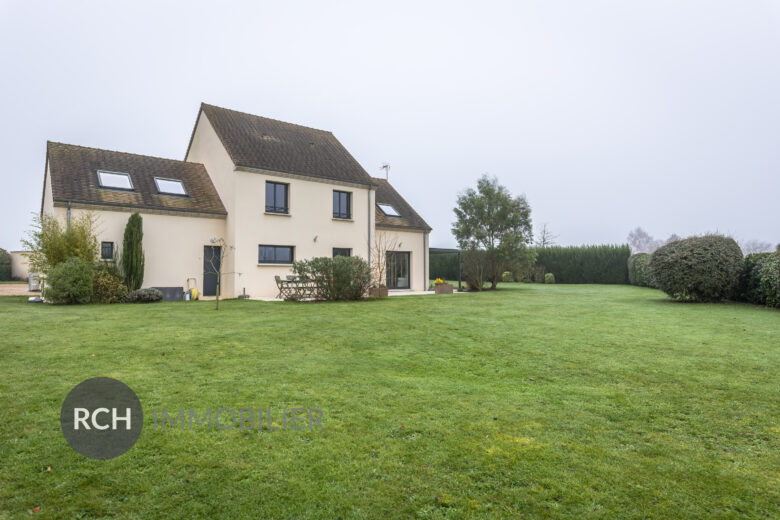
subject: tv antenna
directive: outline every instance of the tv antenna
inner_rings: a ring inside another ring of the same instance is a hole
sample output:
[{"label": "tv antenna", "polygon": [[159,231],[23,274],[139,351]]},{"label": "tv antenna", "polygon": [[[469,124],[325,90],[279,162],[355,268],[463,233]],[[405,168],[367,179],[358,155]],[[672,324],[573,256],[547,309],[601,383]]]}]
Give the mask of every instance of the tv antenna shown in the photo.
[{"label": "tv antenna", "polygon": [[389,180],[389,173],[390,167],[391,167],[389,163],[382,163],[381,167],[379,168],[385,170],[386,181],[387,180]]}]

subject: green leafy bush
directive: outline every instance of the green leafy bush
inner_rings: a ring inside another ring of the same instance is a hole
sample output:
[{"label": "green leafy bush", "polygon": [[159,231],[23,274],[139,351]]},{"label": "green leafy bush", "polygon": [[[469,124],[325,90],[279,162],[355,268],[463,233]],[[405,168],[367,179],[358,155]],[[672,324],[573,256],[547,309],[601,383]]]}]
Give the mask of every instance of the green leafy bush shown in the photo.
[{"label": "green leafy bush", "polygon": [[143,282],[145,267],[145,258],[143,250],[143,220],[140,214],[136,212],[129,217],[124,231],[123,244],[121,256],[121,270],[124,275],[124,281],[129,290],[136,290],[140,288]]},{"label": "green leafy bush", "polygon": [[163,295],[160,290],[153,288],[145,288],[143,289],[138,289],[130,292],[127,296],[126,301],[129,303],[150,303],[162,301]]},{"label": "green leafy bush", "polygon": [[544,283],[547,284],[555,284],[556,281],[553,273],[546,273],[544,279]]},{"label": "green leafy bush", "polygon": [[780,308],[780,251],[771,254],[763,261],[760,270],[760,288],[764,294],[766,305],[770,307]]},{"label": "green leafy bush", "polygon": [[656,287],[657,285],[652,275],[650,268],[650,263],[651,255],[647,253],[638,253],[629,257],[627,266],[628,270],[629,283],[632,285],[647,287]]},{"label": "green leafy bush", "polygon": [[97,217],[89,211],[72,217],[68,226],[63,227],[56,217],[46,214],[34,217],[33,228],[22,242],[26,249],[30,250],[29,261],[30,271],[46,273],[51,269],[72,257],[80,258],[91,265],[95,264],[98,260],[99,246],[95,232],[97,224]]},{"label": "green leafy bush", "polygon": [[368,291],[371,281],[370,267],[366,261],[358,257],[321,257],[295,262],[293,266],[293,271],[300,279],[309,280],[318,287],[318,293],[314,296],[318,299],[333,301],[358,300],[364,297]]},{"label": "green leafy bush", "polygon": [[[628,271],[627,264],[631,253],[628,245],[597,245],[593,246],[546,247],[536,248],[536,265],[542,267],[541,272],[555,272],[557,282],[574,284],[587,283],[612,284],[628,284]],[[534,281],[541,282],[539,275],[535,274]]]},{"label": "green leafy bush", "polygon": [[512,272],[510,271],[505,271],[502,275],[502,281],[505,282],[513,282],[514,280],[514,276]]},{"label": "green leafy bush", "polygon": [[772,253],[755,253],[745,256],[744,263],[744,267],[740,277],[739,290],[739,299],[746,302],[761,305],[766,305],[766,295],[761,287],[761,271],[765,262],[771,257]]},{"label": "green leafy bush", "polygon": [[51,269],[46,277],[44,293],[44,299],[56,304],[85,304],[91,302],[93,294],[93,269],[91,264],[78,257],[71,257]]},{"label": "green leafy bush", "polygon": [[92,299],[93,303],[109,304],[112,303],[121,303],[125,301],[128,295],[128,290],[122,279],[114,274],[107,268],[102,268],[98,266],[93,273],[93,294]]},{"label": "green leafy bush", "polygon": [[11,258],[10,254],[4,249],[0,248],[0,281],[7,281],[11,280],[12,273],[11,272]]},{"label": "green leafy bush", "polygon": [[718,235],[699,236],[673,242],[659,248],[652,255],[650,265],[654,278],[662,290],[677,300],[693,302],[715,302],[735,297],[744,263],[741,249],[733,239]]}]

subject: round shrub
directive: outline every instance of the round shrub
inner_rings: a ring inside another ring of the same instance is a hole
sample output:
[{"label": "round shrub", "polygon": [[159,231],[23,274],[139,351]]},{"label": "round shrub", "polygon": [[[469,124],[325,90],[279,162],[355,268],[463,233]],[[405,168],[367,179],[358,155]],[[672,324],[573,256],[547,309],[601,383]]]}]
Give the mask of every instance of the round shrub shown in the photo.
[{"label": "round shrub", "polygon": [[672,242],[656,250],[651,256],[650,267],[653,277],[659,288],[676,300],[691,302],[715,302],[735,296],[743,266],[742,251],[733,239],[718,235],[706,235]]},{"label": "round shrub", "polygon": [[145,288],[132,291],[127,296],[126,301],[129,303],[150,303],[162,301],[163,295],[160,290],[153,288]]},{"label": "round shrub", "polygon": [[319,257],[293,263],[293,270],[300,279],[310,280],[317,288],[319,293],[314,296],[318,299],[333,301],[358,300],[364,297],[369,290],[371,274],[369,264],[360,257],[349,257],[337,256],[335,257]]},{"label": "round shrub", "polygon": [[44,298],[55,304],[84,304],[91,302],[93,294],[93,269],[90,263],[76,257],[71,257],[51,269],[47,275],[44,292]]},{"label": "round shrub", "polygon": [[117,276],[111,273],[109,270],[98,268],[93,275],[93,295],[92,299],[93,303],[109,304],[112,303],[121,303],[126,300],[128,293],[127,288],[122,280]]},{"label": "round shrub", "polygon": [[631,256],[628,260],[628,271],[629,283],[632,285],[647,287],[656,287],[656,283],[653,279],[651,270],[650,269],[650,263],[651,255],[647,253],[639,253]]},{"label": "round shrub", "polygon": [[780,308],[780,251],[773,253],[762,262],[760,273],[760,288],[764,296],[766,305],[770,307]]},{"label": "round shrub", "polygon": [[544,283],[547,284],[555,284],[555,277],[553,273],[546,273],[544,277]]}]

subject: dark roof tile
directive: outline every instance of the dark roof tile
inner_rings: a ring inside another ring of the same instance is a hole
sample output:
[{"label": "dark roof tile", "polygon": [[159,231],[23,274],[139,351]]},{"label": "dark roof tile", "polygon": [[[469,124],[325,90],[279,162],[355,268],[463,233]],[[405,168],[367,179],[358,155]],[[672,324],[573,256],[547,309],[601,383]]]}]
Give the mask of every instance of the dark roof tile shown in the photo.
[{"label": "dark roof tile", "polygon": [[[47,142],[47,152],[53,197],[55,201],[71,201],[89,204],[119,206],[226,215],[226,210],[204,166],[201,164],[52,142]],[[129,173],[134,187],[133,191],[107,189],[100,186],[97,174],[98,170]],[[187,196],[161,195],[156,188],[154,177],[161,177],[183,181]]]},{"label": "dark roof tile", "polygon": [[392,186],[387,180],[379,178],[372,178],[372,181],[377,184],[376,193],[376,204],[389,204],[399,213],[399,217],[388,216],[377,206],[375,211],[376,227],[405,228],[420,230],[431,231],[430,227]]}]

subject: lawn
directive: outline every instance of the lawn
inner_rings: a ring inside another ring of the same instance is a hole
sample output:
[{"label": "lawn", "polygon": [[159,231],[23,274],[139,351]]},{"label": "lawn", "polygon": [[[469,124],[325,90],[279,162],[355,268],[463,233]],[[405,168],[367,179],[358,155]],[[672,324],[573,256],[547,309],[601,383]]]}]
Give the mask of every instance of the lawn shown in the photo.
[{"label": "lawn", "polygon": [[[0,518],[27,517],[36,506],[40,518],[166,517],[299,518],[778,518],[780,508],[780,312],[741,304],[697,305],[673,303],[658,291],[626,286],[506,285],[496,292],[403,297],[357,303],[303,304],[231,300],[215,313],[212,302],[68,307],[28,304],[23,297],[0,297]],[[80,381],[97,376],[118,378],[136,391],[145,408],[144,432],[128,453],[109,461],[91,461],[69,448],[59,428],[59,410],[66,393]],[[153,429],[152,408],[268,408],[321,408],[323,429],[267,431]]]}]

